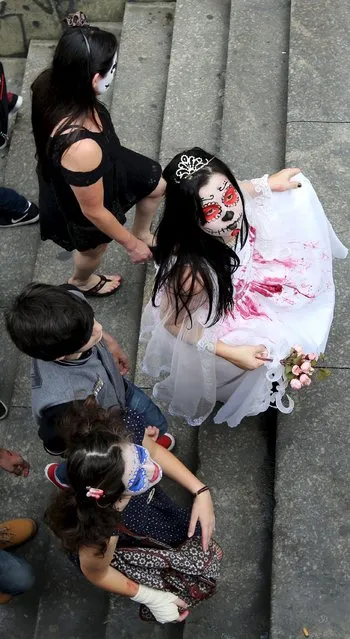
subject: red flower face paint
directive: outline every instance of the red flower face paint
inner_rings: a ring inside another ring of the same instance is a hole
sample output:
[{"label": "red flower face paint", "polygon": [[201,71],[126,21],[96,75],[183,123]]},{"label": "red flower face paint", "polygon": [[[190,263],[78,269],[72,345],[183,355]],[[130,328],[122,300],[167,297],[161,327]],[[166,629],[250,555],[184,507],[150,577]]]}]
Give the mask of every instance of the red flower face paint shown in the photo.
[{"label": "red flower face paint", "polygon": [[222,199],[222,203],[226,206],[233,206],[238,203],[239,199],[239,194],[233,186],[232,184],[229,184],[224,193],[224,195]]},{"label": "red flower face paint", "polygon": [[219,204],[213,203],[211,203],[204,206],[203,207],[203,212],[207,223],[219,216],[221,216],[222,208]]}]

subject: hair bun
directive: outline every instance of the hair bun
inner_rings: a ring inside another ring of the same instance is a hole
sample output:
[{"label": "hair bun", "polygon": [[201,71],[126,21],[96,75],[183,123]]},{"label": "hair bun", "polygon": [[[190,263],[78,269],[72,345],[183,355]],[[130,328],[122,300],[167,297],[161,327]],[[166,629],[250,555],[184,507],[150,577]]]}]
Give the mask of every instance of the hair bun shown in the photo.
[{"label": "hair bun", "polygon": [[81,11],[76,11],[78,12],[68,14],[68,16],[64,18],[62,22],[64,22],[70,27],[78,27],[89,26],[87,20],[87,16]]}]

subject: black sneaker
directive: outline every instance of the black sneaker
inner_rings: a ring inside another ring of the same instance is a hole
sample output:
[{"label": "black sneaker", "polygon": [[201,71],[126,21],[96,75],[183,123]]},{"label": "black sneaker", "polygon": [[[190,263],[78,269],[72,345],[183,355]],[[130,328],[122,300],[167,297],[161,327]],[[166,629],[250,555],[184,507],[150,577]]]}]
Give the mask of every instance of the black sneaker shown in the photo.
[{"label": "black sneaker", "polygon": [[4,419],[7,415],[8,414],[8,410],[6,406],[3,401],[0,400],[0,420]]},{"label": "black sneaker", "polygon": [[39,218],[39,211],[38,207],[34,204],[29,202],[29,206],[26,211],[19,217],[5,217],[0,215],[0,227],[14,227],[32,224],[38,222]]},{"label": "black sneaker", "polygon": [[23,100],[22,96],[9,92],[7,93],[8,107],[8,113],[12,115],[16,113],[22,105],[23,101]]}]

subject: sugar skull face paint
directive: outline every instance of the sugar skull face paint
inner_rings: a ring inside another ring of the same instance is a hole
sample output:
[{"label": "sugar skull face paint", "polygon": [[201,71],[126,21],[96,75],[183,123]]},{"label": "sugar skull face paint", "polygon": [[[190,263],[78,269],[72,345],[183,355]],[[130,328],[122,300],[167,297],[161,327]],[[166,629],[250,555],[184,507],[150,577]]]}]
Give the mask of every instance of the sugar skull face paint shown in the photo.
[{"label": "sugar skull face paint", "polygon": [[234,239],[239,233],[243,212],[243,206],[242,201],[238,192],[224,174],[217,173],[211,176],[207,184],[200,189],[199,193],[202,203],[202,207],[206,222],[203,226],[203,230],[209,234],[221,238],[225,241]]},{"label": "sugar skull face paint", "polygon": [[108,90],[111,85],[116,70],[117,62],[117,52],[113,58],[113,62],[111,67],[104,77],[98,76],[101,78],[96,82],[95,89],[96,94],[100,95]]},{"label": "sugar skull face paint", "polygon": [[123,451],[123,456],[125,464],[125,468],[122,480],[126,488],[125,494],[132,496],[142,494],[159,482],[162,477],[162,469],[157,463],[153,461],[148,450],[142,446],[130,444],[125,447]]}]

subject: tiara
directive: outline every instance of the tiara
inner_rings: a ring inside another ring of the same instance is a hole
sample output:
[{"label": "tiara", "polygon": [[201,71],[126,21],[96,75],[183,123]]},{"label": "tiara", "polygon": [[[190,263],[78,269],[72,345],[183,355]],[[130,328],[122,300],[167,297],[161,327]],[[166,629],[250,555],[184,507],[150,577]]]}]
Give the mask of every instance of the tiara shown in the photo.
[{"label": "tiara", "polygon": [[183,178],[187,178],[191,176],[198,171],[209,164],[214,158],[206,159],[202,159],[201,157],[189,156],[183,154],[178,164],[178,167],[175,174],[175,182],[180,183]]}]

